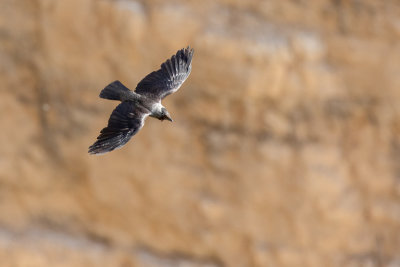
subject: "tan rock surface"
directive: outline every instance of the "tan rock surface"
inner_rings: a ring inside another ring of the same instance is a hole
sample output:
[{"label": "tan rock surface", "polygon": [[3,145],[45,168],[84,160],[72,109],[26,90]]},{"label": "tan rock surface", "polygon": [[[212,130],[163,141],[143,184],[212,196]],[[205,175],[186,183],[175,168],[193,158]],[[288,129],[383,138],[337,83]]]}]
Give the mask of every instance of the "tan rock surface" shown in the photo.
[{"label": "tan rock surface", "polygon": [[[400,266],[400,2],[395,0],[335,1],[242,1],[222,0],[218,1],[42,0],[1,0],[0,5],[0,186],[0,266],[317,266]],[[161,62],[187,44],[195,48],[192,74],[179,92],[163,101],[176,122],[167,124],[149,118],[144,128],[122,149],[103,156],[89,156],[86,149],[95,139],[116,103],[97,98],[100,91],[108,82],[118,79],[133,88],[144,75],[158,67]]]}]

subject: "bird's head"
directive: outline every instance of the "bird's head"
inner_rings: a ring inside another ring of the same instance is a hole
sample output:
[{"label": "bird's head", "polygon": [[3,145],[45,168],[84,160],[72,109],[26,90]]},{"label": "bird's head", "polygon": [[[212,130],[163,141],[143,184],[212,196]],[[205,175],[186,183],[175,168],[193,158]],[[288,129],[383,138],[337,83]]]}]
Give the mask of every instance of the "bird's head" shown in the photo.
[{"label": "bird's head", "polygon": [[161,110],[161,116],[159,118],[161,121],[166,120],[173,122],[172,118],[171,118],[169,113],[166,109],[166,108],[163,107]]}]

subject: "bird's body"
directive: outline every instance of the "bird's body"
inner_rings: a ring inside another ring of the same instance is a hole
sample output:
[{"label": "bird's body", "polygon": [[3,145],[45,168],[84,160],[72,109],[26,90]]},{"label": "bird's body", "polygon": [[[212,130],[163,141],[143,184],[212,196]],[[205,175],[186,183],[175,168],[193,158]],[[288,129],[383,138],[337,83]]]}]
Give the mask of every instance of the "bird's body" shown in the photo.
[{"label": "bird's body", "polygon": [[119,81],[115,81],[104,88],[100,93],[100,97],[111,100],[117,100],[123,102],[115,108],[110,117],[108,122],[108,126],[102,129],[96,141],[89,149],[89,154],[102,154],[123,146],[143,127],[145,119],[149,116],[162,120],[172,120],[166,108],[161,104],[161,100],[170,94],[177,91],[189,75],[191,70],[191,63],[193,55],[193,49],[188,48],[180,50],[168,60],[162,64],[160,69],[149,74],[141,81],[138,84],[135,91],[132,91],[126,87]]}]

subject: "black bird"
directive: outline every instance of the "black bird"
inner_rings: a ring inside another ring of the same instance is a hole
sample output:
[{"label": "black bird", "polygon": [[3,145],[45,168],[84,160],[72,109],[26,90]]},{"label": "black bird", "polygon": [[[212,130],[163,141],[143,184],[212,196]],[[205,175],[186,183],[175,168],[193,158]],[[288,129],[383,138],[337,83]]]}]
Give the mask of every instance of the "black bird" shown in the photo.
[{"label": "black bird", "polygon": [[160,69],[149,74],[137,84],[135,91],[132,91],[126,87],[118,80],[113,82],[104,88],[100,94],[100,98],[122,101],[113,111],[109,119],[107,127],[101,130],[96,142],[89,147],[89,154],[100,154],[109,152],[124,145],[143,127],[145,119],[149,116],[156,118],[162,121],[165,120],[173,121],[165,107],[161,104],[161,100],[167,96],[177,91],[190,74],[191,70],[191,64],[194,50],[189,47],[182,49],[162,64]]}]

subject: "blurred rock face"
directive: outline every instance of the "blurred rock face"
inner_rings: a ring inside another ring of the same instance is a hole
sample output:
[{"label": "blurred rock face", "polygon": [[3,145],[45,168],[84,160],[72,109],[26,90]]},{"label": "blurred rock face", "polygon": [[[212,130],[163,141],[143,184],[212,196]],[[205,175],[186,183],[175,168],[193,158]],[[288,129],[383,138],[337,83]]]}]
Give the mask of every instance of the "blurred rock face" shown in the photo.
[{"label": "blurred rock face", "polygon": [[[1,113],[0,154],[0,266],[400,266],[400,89],[399,63],[400,59],[400,6],[398,1],[221,1],[37,0],[3,0],[0,4],[0,107]],[[178,50],[189,44],[195,48],[192,74],[178,93],[163,100],[175,122],[166,124],[149,118],[145,126],[123,149],[101,156],[88,156],[87,151],[117,103],[97,98],[100,90],[117,78],[133,89],[138,81]]]}]

